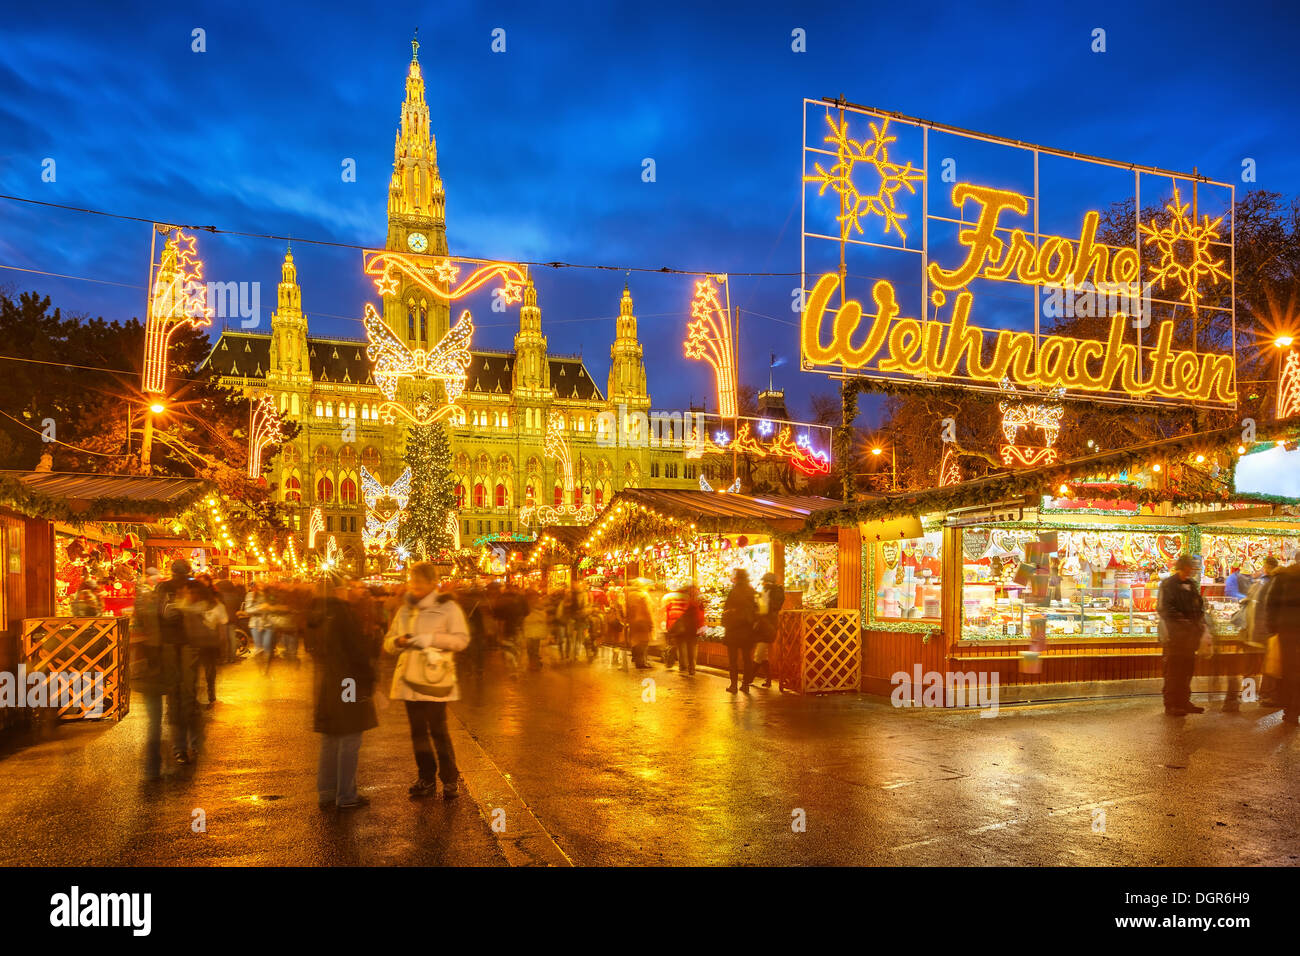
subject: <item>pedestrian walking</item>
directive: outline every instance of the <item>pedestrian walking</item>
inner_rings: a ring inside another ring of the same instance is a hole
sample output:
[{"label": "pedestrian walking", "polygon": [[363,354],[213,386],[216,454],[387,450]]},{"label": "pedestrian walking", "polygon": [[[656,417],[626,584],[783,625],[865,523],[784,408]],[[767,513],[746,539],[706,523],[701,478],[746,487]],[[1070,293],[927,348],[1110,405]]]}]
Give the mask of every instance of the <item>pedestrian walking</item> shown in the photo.
[{"label": "pedestrian walking", "polygon": [[1283,723],[1290,726],[1300,725],[1300,557],[1285,569],[1277,573],[1269,589],[1265,609],[1267,629],[1277,634],[1282,659],[1281,696],[1283,707]]},{"label": "pedestrian walking", "polygon": [[157,587],[162,577],[156,568],[150,567],[137,585],[131,623],[132,639],[130,647],[130,674],[131,688],[142,695],[145,705],[146,728],[145,733],[144,778],[150,782],[161,778],[161,732],[164,696],[171,682],[165,669],[166,661],[161,640],[157,602]]},{"label": "pedestrian walking", "polygon": [[247,592],[241,607],[240,615],[246,618],[254,646],[254,658],[272,654],[273,646],[273,632],[270,626],[270,618],[267,612],[271,605],[270,597],[265,581],[258,579]]},{"label": "pedestrian walking", "polygon": [[201,575],[188,583],[182,594],[182,611],[187,641],[197,652],[198,662],[206,682],[207,698],[206,707],[210,709],[216,704],[216,673],[222,654],[222,629],[228,622],[224,604],[220,601],[216,592],[205,580],[206,575]]},{"label": "pedestrian walking", "polygon": [[234,663],[238,661],[239,650],[236,623],[244,598],[244,589],[230,579],[227,572],[223,572],[214,586],[218,597],[225,609],[227,621],[221,628],[222,647],[223,657],[226,663]]},{"label": "pedestrian walking", "polygon": [[1176,559],[1174,572],[1162,581],[1158,591],[1157,611],[1163,626],[1163,692],[1165,712],[1171,716],[1182,716],[1192,713],[1203,713],[1205,709],[1191,703],[1190,689],[1195,663],[1195,656],[1206,633],[1203,601],[1198,582],[1191,578],[1196,564],[1191,555],[1183,554]]},{"label": "pedestrian walking", "polygon": [[1245,632],[1249,641],[1263,652],[1263,658],[1259,698],[1264,705],[1280,702],[1281,680],[1281,652],[1278,637],[1267,625],[1267,616],[1265,610],[1270,589],[1280,569],[1278,558],[1270,555],[1263,560],[1263,574],[1252,586],[1245,602]]},{"label": "pedestrian walking", "polygon": [[653,629],[653,616],[645,586],[649,582],[644,579],[637,579],[625,593],[626,615],[632,659],[637,669],[649,669],[653,666],[647,662],[647,653]]},{"label": "pedestrian walking", "polygon": [[202,738],[202,728],[197,699],[198,651],[190,642],[185,625],[184,609],[191,573],[189,561],[178,559],[171,564],[171,577],[158,585],[156,605],[161,647],[164,658],[163,669],[168,685],[166,690],[167,720],[172,729],[174,757],[180,764],[188,764],[197,759]]},{"label": "pedestrian walking", "polygon": [[668,638],[676,647],[679,674],[694,675],[698,637],[705,624],[705,611],[698,587],[690,585],[684,591],[671,594],[665,598],[665,620]]},{"label": "pedestrian walking", "polygon": [[529,592],[527,599],[529,610],[522,622],[522,633],[527,652],[529,670],[538,670],[542,669],[541,648],[550,633],[550,612],[547,601],[539,592]]},{"label": "pedestrian walking", "polygon": [[447,723],[447,704],[459,699],[453,652],[464,650],[469,644],[468,626],[461,609],[450,595],[436,593],[437,575],[433,563],[420,562],[410,566],[404,603],[395,615],[384,643],[385,650],[398,656],[389,697],[405,702],[419,778],[408,790],[416,798],[433,795],[437,779],[442,779],[444,800],[457,798],[459,776]]},{"label": "pedestrian walking", "polygon": [[724,606],[723,616],[724,638],[728,651],[730,682],[726,692],[734,694],[737,690],[737,679],[741,679],[740,692],[748,693],[752,678],[752,649],[754,641],[754,628],[757,616],[756,596],[743,567],[735,570],[732,587]]},{"label": "pedestrian walking", "polygon": [[754,680],[763,675],[765,688],[771,688],[771,668],[770,653],[778,633],[780,611],[784,605],[785,593],[784,587],[778,582],[775,574],[770,572],[764,575],[762,582],[763,591],[759,598],[759,614],[755,627]]},{"label": "pedestrian walking", "polygon": [[313,729],[322,736],[317,779],[318,805],[323,811],[335,807],[346,811],[370,804],[369,798],[358,793],[356,778],[363,733],[379,725],[374,703],[375,675],[374,646],[346,589],[340,588],[331,596],[315,600],[309,608],[306,621],[309,651],[315,662],[315,707]]}]

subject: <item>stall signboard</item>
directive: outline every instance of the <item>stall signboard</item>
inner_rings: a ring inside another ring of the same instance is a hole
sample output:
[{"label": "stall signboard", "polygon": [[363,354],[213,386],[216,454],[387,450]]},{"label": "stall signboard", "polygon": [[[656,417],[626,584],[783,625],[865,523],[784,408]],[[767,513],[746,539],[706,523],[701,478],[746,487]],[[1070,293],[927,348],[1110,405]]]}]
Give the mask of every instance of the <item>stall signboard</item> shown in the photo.
[{"label": "stall signboard", "polygon": [[1233,248],[1234,185],[1012,141],[840,102],[804,100],[801,354],[804,369],[918,384],[958,385],[981,390],[1017,389],[1101,401],[1234,407],[1237,401]]}]

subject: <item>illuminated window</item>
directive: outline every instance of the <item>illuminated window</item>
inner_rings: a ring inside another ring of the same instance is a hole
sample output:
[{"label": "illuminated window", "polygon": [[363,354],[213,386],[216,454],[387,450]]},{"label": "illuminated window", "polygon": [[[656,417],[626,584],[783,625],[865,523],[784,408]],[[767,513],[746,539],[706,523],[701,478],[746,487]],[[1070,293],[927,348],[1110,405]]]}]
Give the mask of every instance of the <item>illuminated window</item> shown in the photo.
[{"label": "illuminated window", "polygon": [[473,501],[476,508],[481,508],[485,506],[486,498],[486,490],[484,484],[480,482],[475,484]]},{"label": "illuminated window", "polygon": [[554,507],[558,508],[563,505],[563,487],[558,483],[555,485],[553,499]]},{"label": "illuminated window", "polygon": [[594,505],[597,510],[601,510],[603,507],[603,488],[597,487],[594,491]]},{"label": "illuminated window", "polygon": [[325,406],[325,417],[334,417],[334,403],[327,403]]},{"label": "illuminated window", "polygon": [[501,417],[501,426],[505,428],[509,427],[508,414],[507,412],[502,412]]},{"label": "illuminated window", "polygon": [[348,504],[355,504],[357,500],[357,490],[356,485],[351,476],[343,479],[340,485],[340,498],[343,503]]},{"label": "illuminated window", "polygon": [[370,411],[369,406],[366,402],[361,405],[361,414],[360,416],[362,420],[368,420],[370,416]]},{"label": "illuminated window", "polygon": [[290,408],[290,414],[296,418],[301,414],[300,407],[300,402],[298,394],[295,393],[291,395]]},{"label": "illuminated window", "polygon": [[357,418],[357,407],[355,403],[348,403],[348,417],[352,419]]},{"label": "illuminated window", "polygon": [[574,500],[573,504],[577,509],[582,507],[584,497],[582,488],[575,486],[573,494]]},{"label": "illuminated window", "polygon": [[[455,488],[455,504],[456,510],[463,510],[465,506],[466,492],[466,486],[462,483],[458,483]],[[468,533],[468,521],[465,528]]]},{"label": "illuminated window", "polygon": [[361,457],[361,464],[372,474],[377,474],[379,469],[381,460],[379,451],[372,446],[367,446],[363,451]]},{"label": "illuminated window", "polygon": [[497,483],[495,490],[495,497],[494,499],[495,507],[502,508],[506,506],[506,489],[504,483]]},{"label": "illuminated window", "polygon": [[535,490],[534,485],[530,483],[526,487],[526,505],[533,505],[535,500]]},{"label": "illuminated window", "polygon": [[288,408],[288,393],[281,393],[279,410],[282,414],[286,412]]},{"label": "illuminated window", "polygon": [[299,478],[295,476],[291,476],[286,480],[285,487],[285,501],[301,502],[302,498],[301,489],[301,482]]},{"label": "illuminated window", "polygon": [[500,418],[499,413],[494,411],[492,414],[493,422],[493,427],[500,427]]},{"label": "illuminated window", "polygon": [[416,340],[417,336],[415,313],[415,304],[412,302],[408,304],[408,338],[412,340]]},{"label": "illuminated window", "polygon": [[322,444],[317,446],[313,455],[314,461],[318,468],[323,468],[329,466],[333,460],[333,456],[330,449],[326,446]]},{"label": "illuminated window", "polygon": [[316,487],[316,497],[319,503],[328,503],[333,500],[334,492],[333,484],[328,476],[323,476],[318,479]]},{"label": "illuminated window", "polygon": [[317,401],[315,407],[315,413],[316,417],[324,417],[324,407],[322,402]]}]

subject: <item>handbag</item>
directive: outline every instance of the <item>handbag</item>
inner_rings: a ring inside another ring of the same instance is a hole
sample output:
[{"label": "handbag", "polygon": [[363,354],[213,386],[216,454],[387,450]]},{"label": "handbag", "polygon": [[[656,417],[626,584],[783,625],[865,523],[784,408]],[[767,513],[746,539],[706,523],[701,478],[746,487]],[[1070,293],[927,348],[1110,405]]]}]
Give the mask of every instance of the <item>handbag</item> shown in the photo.
[{"label": "handbag", "polygon": [[402,680],[413,690],[420,694],[431,697],[442,698],[451,696],[456,688],[456,676],[453,652],[431,647],[422,649],[412,648],[406,651],[406,660],[403,667]]}]

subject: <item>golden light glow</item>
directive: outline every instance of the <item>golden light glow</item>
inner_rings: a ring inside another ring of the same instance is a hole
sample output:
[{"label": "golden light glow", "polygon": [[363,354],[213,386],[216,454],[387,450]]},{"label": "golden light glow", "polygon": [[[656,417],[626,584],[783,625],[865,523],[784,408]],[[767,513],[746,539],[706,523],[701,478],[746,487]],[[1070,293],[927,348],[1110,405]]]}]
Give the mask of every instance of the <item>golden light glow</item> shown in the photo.
[{"label": "golden light glow", "polygon": [[1282,367],[1279,379],[1276,413],[1276,418],[1288,418],[1300,414],[1300,353],[1292,352],[1287,355]]},{"label": "golden light glow", "polygon": [[[849,137],[847,120],[836,121],[829,109],[825,118],[830,131],[824,141],[836,149],[836,163],[827,170],[819,163],[814,164],[816,175],[805,176],[803,181],[820,184],[818,196],[824,195],[828,187],[841,197],[843,212],[838,218],[842,239],[847,239],[852,230],[863,233],[861,217],[874,215],[884,219],[886,236],[892,227],[902,239],[907,239],[901,224],[906,215],[898,210],[896,203],[899,190],[906,188],[909,193],[915,194],[915,182],[924,181],[924,171],[913,167],[910,160],[903,166],[889,159],[889,146],[898,138],[888,135],[888,119],[868,123],[872,133],[871,139],[856,141]],[[874,193],[863,194],[854,181],[854,174],[859,164],[869,166],[875,174],[877,187]]]},{"label": "golden light glow", "polygon": [[1290,348],[1294,341],[1294,337],[1288,334],[1278,335],[1273,341],[1273,344],[1279,348]]},{"label": "golden light glow", "polygon": [[[734,419],[737,415],[737,383],[734,346],[729,314],[724,310],[712,281],[707,277],[697,281],[691,308],[693,321],[688,324],[685,352],[687,358],[704,360],[714,367],[719,413],[723,419]],[[719,275],[714,277],[721,285],[727,282],[726,276]]]},{"label": "golden light glow", "polygon": [[951,445],[946,444],[939,464],[939,486],[941,487],[958,483],[962,480],[957,454],[953,450]]},{"label": "golden light glow", "polygon": [[882,448],[876,447],[871,449],[871,454],[877,456],[882,455]]},{"label": "golden light glow", "polygon": [[1001,459],[1004,465],[1028,467],[1055,463],[1058,459],[1056,448],[1004,444],[999,447]]},{"label": "golden light glow", "polygon": [[156,273],[152,279],[146,328],[142,386],[145,393],[164,393],[168,347],[172,336],[181,326],[205,327],[211,324],[213,309],[207,305],[207,287],[203,280],[203,263],[197,256],[196,237],[176,228],[164,245]]},{"label": "golden light glow", "polygon": [[1200,285],[1202,278],[1226,280],[1232,278],[1223,268],[1224,259],[1215,259],[1209,246],[1220,241],[1218,230],[1224,216],[1211,222],[1209,215],[1203,215],[1201,223],[1195,223],[1187,214],[1190,204],[1181,202],[1178,189],[1175,182],[1172,201],[1165,206],[1171,221],[1163,227],[1154,218],[1148,223],[1138,223],[1139,231],[1147,236],[1145,245],[1155,245],[1160,255],[1160,264],[1151,268],[1151,275],[1163,290],[1167,282],[1181,286],[1180,297],[1197,314],[1200,301]]},{"label": "golden light glow", "polygon": [[165,410],[165,405],[160,402],[153,402],[149,407],[150,411],[155,414],[162,414]]},{"label": "golden light glow", "polygon": [[324,522],[321,507],[315,507],[311,512],[309,520],[308,543],[308,548],[314,550],[316,546],[316,538],[319,533],[324,531]]},{"label": "golden light glow", "polygon": [[565,519],[572,519],[575,524],[588,524],[595,518],[595,507],[586,501],[580,506],[573,505],[574,469],[569,448],[563,437],[564,416],[557,410],[553,410],[549,415],[544,447],[546,456],[555,460],[557,477],[561,479],[562,497],[560,506],[529,504],[522,507],[519,512],[520,524],[527,525],[536,520],[539,527],[560,523]]},{"label": "golden light glow", "polygon": [[[1022,428],[1035,427],[1043,431],[1047,448],[1053,446],[1059,434],[1064,409],[1063,405],[1037,402],[1014,401],[1020,397],[1008,379],[1003,379],[1000,385],[1003,391],[1009,393],[1012,401],[1000,401],[998,406],[1002,416],[1001,429],[1007,442],[1014,445]],[[1058,389],[1053,392],[1058,396],[1064,393],[1064,389]]]},{"label": "golden light glow", "polygon": [[1162,467],[1158,462],[1152,466],[1152,472],[1158,473],[1162,471]]},{"label": "golden light glow", "polygon": [[[1136,341],[1125,341],[1130,319],[1120,312],[1111,316],[1107,341],[1079,340],[1064,336],[1042,335],[1040,348],[1032,332],[1000,330],[986,362],[985,330],[967,324],[973,296],[968,292],[958,293],[950,323],[898,317],[899,308],[892,283],[880,279],[872,289],[877,309],[861,346],[851,345],[864,316],[860,302],[848,299],[833,312],[831,343],[823,344],[822,332],[830,299],[840,282],[836,273],[826,273],[814,286],[801,320],[801,345],[805,363],[859,369],[875,363],[875,371],[938,378],[956,377],[960,366],[965,377],[984,384],[1008,380],[1032,388],[1067,388],[1093,392],[1122,392],[1136,398],[1148,396],[1230,404],[1236,403],[1234,356],[1172,350],[1173,322],[1161,322],[1151,345],[1139,350]],[[943,305],[943,293],[936,292],[936,305]],[[1149,376],[1143,377],[1143,368],[1150,366]]]},{"label": "golden light glow", "polygon": [[283,424],[276,410],[275,400],[268,394],[262,397],[253,408],[251,413],[252,421],[249,438],[248,477],[255,480],[262,474],[262,453],[267,446],[284,441]]}]

